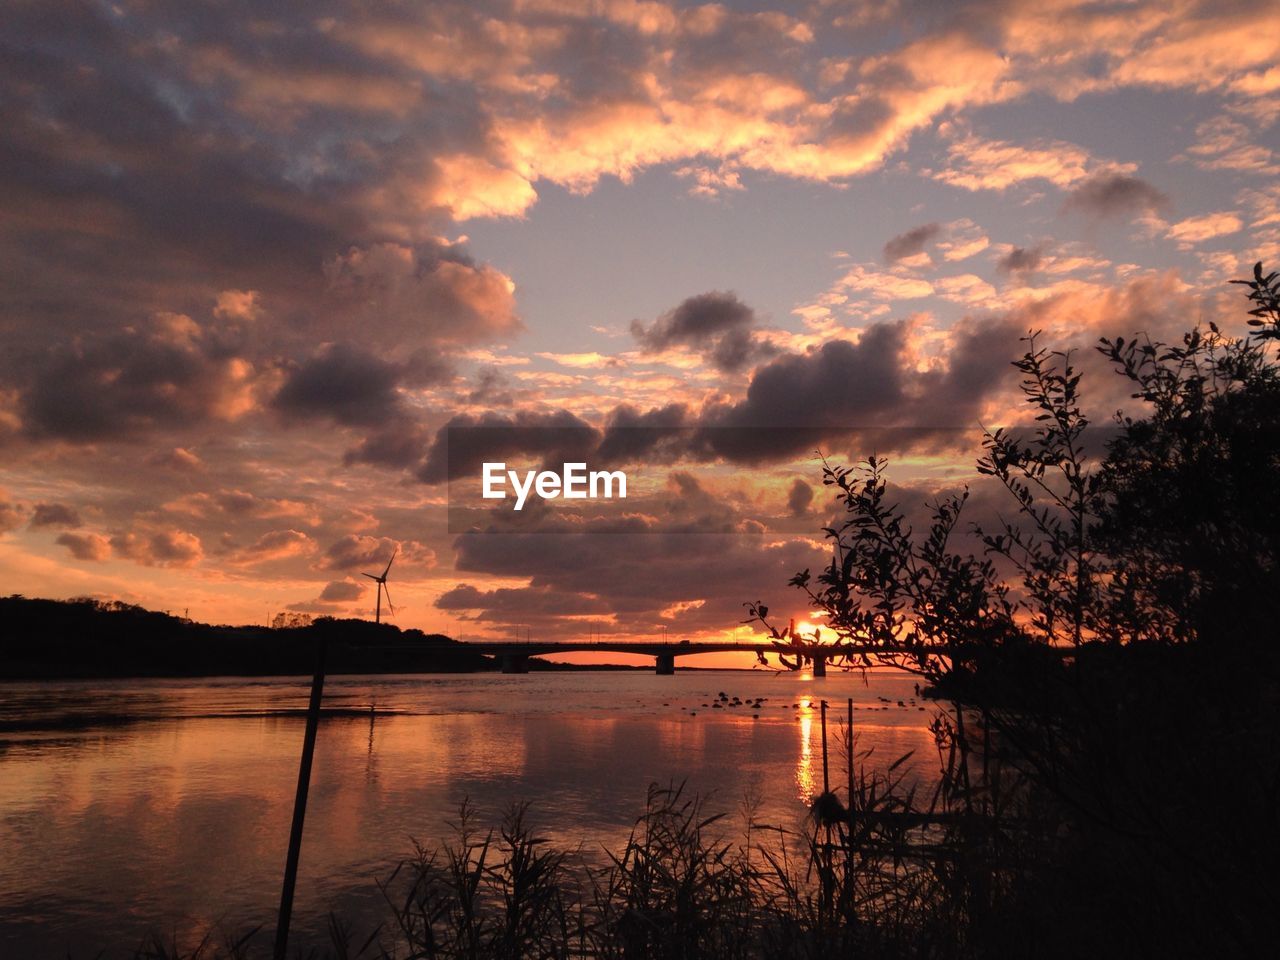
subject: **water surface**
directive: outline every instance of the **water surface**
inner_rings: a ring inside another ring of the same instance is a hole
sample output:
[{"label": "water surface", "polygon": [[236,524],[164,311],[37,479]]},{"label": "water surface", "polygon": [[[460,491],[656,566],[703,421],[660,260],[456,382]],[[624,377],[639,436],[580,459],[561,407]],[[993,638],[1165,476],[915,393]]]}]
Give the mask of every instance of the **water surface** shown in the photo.
[{"label": "water surface", "polygon": [[[913,678],[892,671],[812,680],[792,674],[700,671],[661,677],[646,672],[329,678],[318,740],[296,900],[296,944],[319,943],[328,910],[336,910],[366,932],[384,917],[375,879],[384,878],[417,838],[428,844],[446,835],[464,797],[484,824],[496,823],[513,801],[528,801],[539,833],[564,845],[594,850],[623,843],[651,784],[685,781],[715,809],[738,815],[745,797],[763,822],[797,827],[822,779],[818,699],[830,701],[831,776],[842,783],[845,767],[836,739],[847,697],[854,697],[857,746],[885,765],[910,750],[916,775],[929,776],[938,766],[928,725],[935,709],[913,701]],[[291,813],[308,690],[305,678],[0,683],[0,957],[127,956],[150,930],[176,936],[180,943],[211,926],[273,928]],[[711,707],[720,692],[748,701],[766,697],[761,707]]]}]

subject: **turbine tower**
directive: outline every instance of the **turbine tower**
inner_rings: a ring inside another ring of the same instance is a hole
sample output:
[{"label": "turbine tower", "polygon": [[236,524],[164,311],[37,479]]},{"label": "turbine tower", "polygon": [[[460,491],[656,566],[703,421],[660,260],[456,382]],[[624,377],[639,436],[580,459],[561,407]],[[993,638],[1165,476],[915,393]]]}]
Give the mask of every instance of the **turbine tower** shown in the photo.
[{"label": "turbine tower", "polygon": [[381,576],[368,573],[361,574],[373,580],[377,583],[377,596],[375,622],[380,624],[382,596],[385,592],[389,610],[394,617],[394,608],[391,602],[387,585],[388,574],[391,566],[398,552],[398,546],[394,551]]}]

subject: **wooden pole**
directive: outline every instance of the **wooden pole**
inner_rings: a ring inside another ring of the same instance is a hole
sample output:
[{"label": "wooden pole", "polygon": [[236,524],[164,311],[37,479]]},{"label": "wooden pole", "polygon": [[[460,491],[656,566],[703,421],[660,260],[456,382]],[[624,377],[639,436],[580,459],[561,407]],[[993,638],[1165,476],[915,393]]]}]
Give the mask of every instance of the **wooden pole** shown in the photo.
[{"label": "wooden pole", "polygon": [[854,824],[854,788],[855,784],[854,763],[854,736],[853,713],[853,700],[850,696],[847,701],[847,744],[846,748],[847,758],[847,794],[850,842],[852,842],[852,836]]},{"label": "wooden pole", "polygon": [[827,742],[827,725],[826,721],[827,711],[827,703],[825,699],[820,701],[820,716],[822,747],[822,753],[824,794],[830,792],[828,755]]},{"label": "wooden pole", "polygon": [[274,960],[286,960],[288,939],[303,829],[325,674],[327,639],[322,635],[318,640],[316,665],[310,695],[290,836],[283,882],[274,950]]}]

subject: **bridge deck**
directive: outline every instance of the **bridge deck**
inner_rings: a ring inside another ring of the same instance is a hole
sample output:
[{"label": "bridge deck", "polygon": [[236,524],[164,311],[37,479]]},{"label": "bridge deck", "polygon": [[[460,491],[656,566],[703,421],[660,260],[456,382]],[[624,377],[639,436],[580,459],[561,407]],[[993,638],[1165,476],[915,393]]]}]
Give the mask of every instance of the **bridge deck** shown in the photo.
[{"label": "bridge deck", "polygon": [[873,654],[902,654],[910,652],[907,648],[892,648],[865,646],[842,646],[761,642],[687,642],[547,641],[479,641],[464,642],[463,646],[481,653],[498,656],[505,655],[538,656],[551,653],[594,652],[624,653],[645,656],[684,656],[712,653],[739,652],[753,653],[761,652],[802,653],[807,656],[817,652],[827,656]]}]

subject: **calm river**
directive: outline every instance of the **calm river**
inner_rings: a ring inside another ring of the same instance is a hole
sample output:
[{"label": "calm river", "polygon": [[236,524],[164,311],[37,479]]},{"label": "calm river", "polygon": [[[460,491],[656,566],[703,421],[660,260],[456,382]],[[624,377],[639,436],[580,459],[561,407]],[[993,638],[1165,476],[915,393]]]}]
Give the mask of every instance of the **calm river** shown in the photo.
[{"label": "calm river", "polygon": [[[868,763],[886,765],[910,750],[916,774],[928,777],[938,765],[928,725],[935,708],[913,701],[913,678],[889,671],[818,679],[758,672],[696,671],[665,678],[648,672],[329,678],[319,737],[295,907],[295,946],[321,942],[325,916],[332,909],[368,932],[385,916],[374,880],[384,878],[417,839],[429,844],[443,837],[463,798],[469,798],[483,824],[495,824],[512,801],[527,801],[542,836],[570,846],[621,845],[641,808],[650,782],[684,781],[715,809],[736,815],[749,796],[763,822],[796,827],[822,777],[817,697],[831,702],[831,777],[841,783],[844,769],[835,729],[853,696],[858,750],[875,750]],[[262,924],[269,943],[287,841],[308,688],[306,679],[226,679],[0,684],[0,958],[128,957],[149,931],[183,942],[211,927],[230,930]],[[712,708],[719,692],[763,705]]]}]

